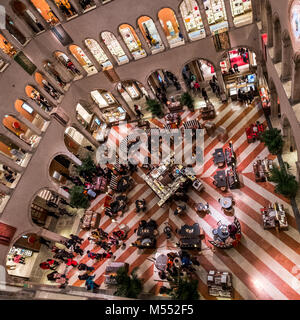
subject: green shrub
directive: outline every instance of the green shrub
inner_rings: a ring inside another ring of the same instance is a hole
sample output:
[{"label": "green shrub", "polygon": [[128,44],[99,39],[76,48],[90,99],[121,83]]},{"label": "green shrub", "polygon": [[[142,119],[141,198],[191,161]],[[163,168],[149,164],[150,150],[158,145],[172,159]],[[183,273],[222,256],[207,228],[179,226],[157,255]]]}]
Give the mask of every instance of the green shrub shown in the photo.
[{"label": "green shrub", "polygon": [[84,193],[84,187],[82,186],[74,186],[70,191],[70,204],[75,207],[77,208],[81,208],[86,209],[90,206],[90,202],[87,195],[85,194]]},{"label": "green shrub", "polygon": [[272,129],[267,130],[262,133],[262,139],[265,144],[268,148],[269,152],[274,155],[277,155],[282,153],[283,145],[283,139],[280,130],[276,128],[272,128]]},{"label": "green shrub", "polygon": [[184,92],[181,96],[181,97],[180,101],[183,106],[187,106],[190,111],[194,111],[194,100],[192,96],[187,92]]},{"label": "green shrub", "polygon": [[147,110],[151,112],[153,116],[162,117],[163,115],[163,109],[161,104],[158,100],[152,99],[147,99],[147,106],[148,104]]}]

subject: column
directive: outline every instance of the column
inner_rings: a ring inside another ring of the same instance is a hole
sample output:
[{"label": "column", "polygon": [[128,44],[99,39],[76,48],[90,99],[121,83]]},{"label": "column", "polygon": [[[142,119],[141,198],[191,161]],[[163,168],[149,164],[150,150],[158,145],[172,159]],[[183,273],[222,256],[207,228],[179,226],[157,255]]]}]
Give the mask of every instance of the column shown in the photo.
[{"label": "column", "polygon": [[77,125],[72,126],[81,133],[95,148],[99,147],[100,145],[98,141],[84,128],[79,125],[75,124]]},{"label": "column", "polygon": [[261,9],[260,5],[261,5],[259,0],[251,0],[252,2],[253,9],[255,7],[256,16],[256,20],[257,22],[261,20]]},{"label": "column", "polygon": [[272,12],[271,7],[267,7],[267,46],[269,47],[273,47],[273,29],[272,16]]},{"label": "column", "polygon": [[25,125],[35,134],[39,136],[43,135],[41,134],[43,133],[28,120],[23,116],[23,115],[19,114],[15,116],[16,119],[20,121]]},{"label": "column", "polygon": [[78,14],[83,13],[83,10],[79,4],[78,1],[74,0],[69,0],[70,3],[74,8],[77,13]]},{"label": "column", "polygon": [[226,13],[229,29],[230,30],[234,28],[234,24],[233,19],[231,8],[230,0],[224,0],[225,7]]},{"label": "column", "polygon": [[177,18],[180,30],[184,38],[184,40],[187,44],[190,41],[189,38],[184,22],[182,17],[180,13],[176,15],[176,19]]},{"label": "column", "polygon": [[298,51],[294,54],[293,58],[292,77],[291,99],[292,104],[296,104],[296,103],[300,102],[300,51]]},{"label": "column", "polygon": [[169,49],[170,48],[169,44],[162,27],[160,22],[159,20],[155,20],[154,22],[157,30],[161,39],[162,43],[163,42],[165,49]]},{"label": "column", "polygon": [[280,23],[278,16],[275,16],[273,20],[273,38],[274,50],[273,54],[274,56],[273,61],[275,64],[281,61],[282,57],[282,49]]},{"label": "column", "polygon": [[134,60],[134,59],[126,44],[124,42],[121,36],[117,35],[119,36],[116,37],[120,45],[130,61]]},{"label": "column", "polygon": [[144,84],[143,84],[148,94],[150,99],[156,99],[156,97],[153,92],[148,83]]},{"label": "column", "polygon": [[56,16],[60,21],[61,22],[66,21],[66,17],[65,16],[56,5],[55,3],[51,1],[47,1],[48,4],[51,9]]},{"label": "column", "polygon": [[100,66],[98,62],[90,51],[89,49],[84,49],[86,50],[83,50],[86,55],[91,61],[94,66],[97,70],[98,72],[102,71],[102,67]]},{"label": "column", "polygon": [[270,95],[271,111],[271,118],[273,119],[278,118],[278,98],[277,93],[275,89],[275,88],[270,90]]},{"label": "column", "polygon": [[286,81],[290,80],[291,76],[291,69],[292,55],[292,51],[291,42],[288,31],[286,30],[284,30],[282,34],[282,64],[281,77],[281,81]]},{"label": "column", "polygon": [[112,55],[110,51],[105,44],[101,38],[100,36],[100,41],[99,43],[102,49],[114,67],[118,66],[118,64],[115,57]]},{"label": "column", "polygon": [[47,113],[41,108],[36,104],[36,102],[29,98],[25,98],[27,99],[21,99],[30,105],[44,120],[49,121],[51,120],[51,116]]},{"label": "column", "polygon": [[142,33],[138,27],[136,30],[135,28],[135,31],[142,45],[142,47],[146,52],[149,57],[152,53],[151,50]]},{"label": "column", "polygon": [[258,9],[257,2],[256,0],[251,0],[251,4],[253,17],[253,22],[255,22],[259,21],[258,13]]},{"label": "column", "polygon": [[0,186],[0,192],[6,194],[6,195],[10,195],[12,192],[14,190],[1,183]]},{"label": "column", "polygon": [[200,1],[198,1],[199,7],[200,12],[201,16],[205,31],[206,35],[206,37],[208,37],[212,35],[211,30],[209,26],[209,25],[206,13],[203,2],[202,0]]},{"label": "column", "polygon": [[[69,57],[68,55],[69,60],[71,60],[75,66],[80,72],[83,77],[86,77],[88,75],[84,68],[81,65],[73,55],[69,49],[68,48],[69,53]],[[73,76],[75,77],[78,75],[76,74]]]},{"label": "column", "polygon": [[2,154],[0,154],[0,160],[1,164],[3,164],[9,167],[15,171],[15,172],[19,173],[23,173],[25,169],[26,168],[22,167],[16,163],[16,162],[6,156],[5,156]]},{"label": "column", "polygon": [[261,18],[262,32],[265,33],[267,29],[266,10],[266,4],[265,0],[261,0],[260,2],[261,8],[260,6],[261,10]]},{"label": "column", "polygon": [[220,89],[221,94],[224,94],[225,92],[226,96],[227,96],[225,88],[225,85],[223,77],[221,70],[221,68],[219,67],[215,69],[216,74],[218,82]]},{"label": "column", "polygon": [[30,0],[23,0],[23,2],[27,5],[28,9],[32,12],[37,19],[38,22],[43,26],[45,30],[49,29],[49,25],[41,15],[36,8],[32,3]]},{"label": "column", "polygon": [[43,228],[40,228],[40,232],[37,233],[37,235],[46,239],[50,240],[54,242],[60,242],[61,240],[65,240],[69,239],[56,233]]},{"label": "column", "polygon": [[115,90],[112,92],[115,97],[116,97],[119,102],[124,108],[128,114],[130,116],[131,120],[135,120],[136,119],[136,115],[135,114],[128,105],[127,103],[122,96],[117,90]]}]

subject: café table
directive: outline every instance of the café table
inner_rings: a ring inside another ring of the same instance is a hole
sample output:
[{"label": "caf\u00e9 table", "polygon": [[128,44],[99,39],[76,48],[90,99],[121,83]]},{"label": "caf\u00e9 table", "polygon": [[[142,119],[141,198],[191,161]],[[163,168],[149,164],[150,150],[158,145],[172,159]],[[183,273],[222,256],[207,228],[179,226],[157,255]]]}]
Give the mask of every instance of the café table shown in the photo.
[{"label": "caf\u00e9 table", "polygon": [[228,226],[223,224],[219,225],[217,229],[213,229],[213,235],[219,237],[221,241],[225,242],[226,240],[229,236]]},{"label": "caf\u00e9 table", "polygon": [[226,209],[230,209],[231,208],[233,203],[233,199],[230,197],[223,197],[221,198],[220,198],[219,202],[222,207],[222,208]]},{"label": "caf\u00e9 table", "polygon": [[219,171],[218,171],[214,177],[215,182],[216,182],[215,184],[218,188],[227,187],[227,181],[226,177],[225,170],[221,170]]},{"label": "caf\u00e9 table", "polygon": [[158,270],[163,271],[165,270],[167,265],[168,259],[167,255],[163,254],[162,254],[158,256],[156,260],[155,265]]}]

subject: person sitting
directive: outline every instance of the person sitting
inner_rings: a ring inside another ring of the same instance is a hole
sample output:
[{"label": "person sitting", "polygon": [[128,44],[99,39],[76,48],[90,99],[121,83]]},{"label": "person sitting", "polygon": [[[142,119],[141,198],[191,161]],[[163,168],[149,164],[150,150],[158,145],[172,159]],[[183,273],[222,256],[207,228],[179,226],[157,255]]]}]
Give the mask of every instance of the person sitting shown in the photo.
[{"label": "person sitting", "polygon": [[83,271],[92,271],[96,268],[93,267],[90,267],[83,263],[80,263],[78,266],[78,270]]},{"label": "person sitting", "polygon": [[235,63],[233,66],[235,73],[239,73],[240,72],[237,64]]},{"label": "person sitting", "polygon": [[231,238],[235,239],[235,236],[238,230],[237,229],[236,225],[235,224],[232,224],[228,225],[228,231]]},{"label": "person sitting", "polygon": [[141,199],[143,200],[136,200],[135,205],[136,203],[136,212],[139,213],[141,211],[145,212],[146,210],[146,203],[145,199]]},{"label": "person sitting", "polygon": [[186,209],[186,205],[182,205],[184,206],[177,206],[176,210],[174,211],[174,215],[178,215],[182,214],[185,209]]}]

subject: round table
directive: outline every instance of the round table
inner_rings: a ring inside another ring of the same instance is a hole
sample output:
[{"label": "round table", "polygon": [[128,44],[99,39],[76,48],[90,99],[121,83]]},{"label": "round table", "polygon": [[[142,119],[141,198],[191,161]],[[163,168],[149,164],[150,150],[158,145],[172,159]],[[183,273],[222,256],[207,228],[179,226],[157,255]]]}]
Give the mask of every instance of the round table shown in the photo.
[{"label": "round table", "polygon": [[220,225],[216,230],[217,232],[216,233],[219,238],[223,241],[225,242],[225,240],[229,237],[228,226],[226,225]]},{"label": "round table", "polygon": [[232,198],[228,197],[224,197],[220,199],[220,203],[222,207],[222,208],[226,209],[230,209],[232,206]]},{"label": "round table", "polygon": [[161,271],[164,271],[167,265],[168,259],[168,257],[166,255],[162,254],[158,256],[155,263],[156,268]]}]

